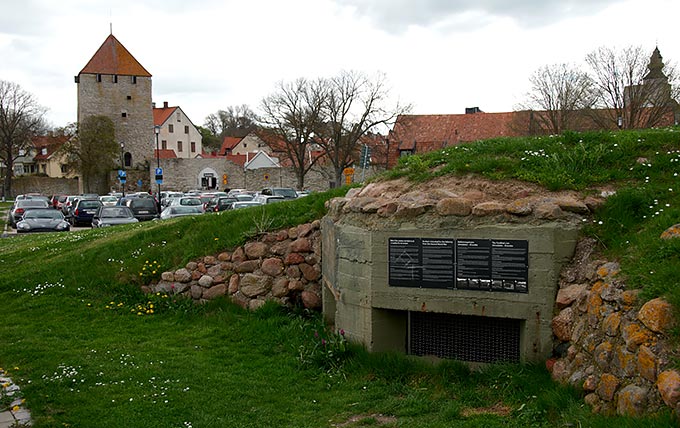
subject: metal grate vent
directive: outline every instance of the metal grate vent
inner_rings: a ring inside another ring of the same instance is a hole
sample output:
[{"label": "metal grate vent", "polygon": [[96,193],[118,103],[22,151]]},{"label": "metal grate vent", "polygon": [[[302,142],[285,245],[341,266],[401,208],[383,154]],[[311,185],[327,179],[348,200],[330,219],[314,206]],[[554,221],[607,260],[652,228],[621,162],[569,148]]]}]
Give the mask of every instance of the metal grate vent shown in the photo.
[{"label": "metal grate vent", "polygon": [[489,363],[498,362],[519,362],[520,332],[520,320],[499,318],[418,312],[410,312],[409,339],[409,351],[410,355],[424,356],[428,355],[464,361]]}]

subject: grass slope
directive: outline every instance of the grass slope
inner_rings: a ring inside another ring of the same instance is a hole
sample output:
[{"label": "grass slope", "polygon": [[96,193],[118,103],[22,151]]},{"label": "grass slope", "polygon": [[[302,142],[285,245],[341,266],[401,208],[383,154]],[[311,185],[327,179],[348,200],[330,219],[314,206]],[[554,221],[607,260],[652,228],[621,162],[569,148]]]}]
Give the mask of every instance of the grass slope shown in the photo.
[{"label": "grass slope", "polygon": [[[540,366],[498,365],[474,373],[454,361],[434,366],[399,355],[367,353],[344,342],[340,333],[327,331],[318,316],[302,312],[294,313],[269,305],[251,314],[223,300],[200,307],[161,295],[143,296],[137,287],[164,270],[177,268],[189,260],[235,246],[262,230],[287,227],[321,217],[325,200],[344,193],[344,189],[258,209],[60,235],[33,235],[0,240],[0,306],[0,363],[20,386],[38,427],[88,426],[107,427],[317,427],[340,426],[479,427],[574,426],[667,427],[677,422],[667,413],[643,421],[591,415],[576,391],[552,383],[546,370]],[[675,193],[667,190],[674,184],[679,135],[671,130],[639,133],[565,135],[548,139],[493,140],[404,160],[390,175],[408,175],[421,181],[434,174],[474,172],[496,178],[511,177],[534,181],[553,188],[583,188],[613,180],[623,187],[588,229],[611,254],[620,256],[625,270],[647,295],[673,295],[672,268],[677,266],[677,244],[659,242],[655,237],[677,217]],[[592,157],[589,168],[579,163]],[[656,281],[657,276],[672,282]]]}]

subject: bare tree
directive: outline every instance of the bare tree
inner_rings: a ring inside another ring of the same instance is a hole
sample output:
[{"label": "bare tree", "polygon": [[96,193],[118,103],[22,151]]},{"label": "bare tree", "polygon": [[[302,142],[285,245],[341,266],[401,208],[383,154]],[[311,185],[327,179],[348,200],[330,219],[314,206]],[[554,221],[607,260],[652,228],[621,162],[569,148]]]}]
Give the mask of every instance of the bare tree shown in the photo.
[{"label": "bare tree", "polygon": [[678,85],[678,75],[675,66],[665,66],[657,48],[651,56],[638,46],[625,48],[619,52],[603,46],[587,55],[586,60],[591,69],[591,77],[595,85],[598,110],[594,110],[598,115],[594,117],[603,127],[612,128],[616,126],[627,129],[652,127],[662,123],[663,119],[677,112]]},{"label": "bare tree", "polygon": [[219,110],[215,113],[208,115],[205,120],[205,127],[222,140],[225,136],[238,137],[244,137],[249,133],[256,129],[257,116],[246,104],[238,106],[230,106],[223,110]]},{"label": "bare tree", "polygon": [[319,129],[323,119],[323,109],[326,91],[322,80],[312,81],[302,78],[290,83],[279,82],[274,92],[262,100],[261,104],[262,114],[260,121],[264,128],[262,135],[265,140],[273,150],[280,153],[285,161],[289,161],[296,174],[298,189],[304,188],[304,181],[306,173],[311,169],[319,158],[310,155],[310,151],[315,132]]},{"label": "bare tree", "polygon": [[351,71],[343,71],[337,76],[323,81],[324,92],[323,115],[323,122],[320,128],[316,128],[317,137],[315,141],[322,147],[326,157],[332,165],[334,170],[334,181],[337,186],[341,183],[344,169],[353,164],[359,153],[362,138],[383,125],[387,125],[394,121],[398,115],[406,113],[410,110],[410,106],[402,106],[398,103],[389,107],[389,92],[384,75],[380,74],[373,79],[362,73]]},{"label": "bare tree", "polygon": [[45,131],[44,116],[47,110],[38,104],[33,95],[25,91],[16,83],[0,80],[0,161],[4,162],[5,170],[3,189],[3,197],[11,196],[14,162],[22,152],[29,152],[32,147],[31,139]]},{"label": "bare tree", "polygon": [[115,129],[113,121],[108,116],[87,116],[78,126],[77,134],[65,145],[64,149],[69,159],[69,167],[73,170],[78,171],[82,177],[84,190],[89,193],[104,193],[108,186],[108,173],[115,168],[119,147],[115,139]]},{"label": "bare tree", "polygon": [[527,101],[516,108],[516,110],[533,112],[530,119],[534,121],[533,125],[547,133],[557,134],[567,130],[578,129],[581,124],[584,111],[591,108],[595,102],[593,87],[593,83],[586,73],[580,71],[574,66],[563,64],[557,64],[541,67],[530,77],[531,89],[526,95]]}]

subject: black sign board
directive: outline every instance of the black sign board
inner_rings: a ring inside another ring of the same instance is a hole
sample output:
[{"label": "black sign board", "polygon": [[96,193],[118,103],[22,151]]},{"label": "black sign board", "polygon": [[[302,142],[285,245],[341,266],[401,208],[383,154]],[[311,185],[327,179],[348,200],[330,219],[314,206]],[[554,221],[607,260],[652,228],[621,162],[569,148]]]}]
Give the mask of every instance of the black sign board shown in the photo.
[{"label": "black sign board", "polygon": [[421,238],[422,283],[421,286],[427,288],[453,288],[455,268],[454,261],[454,247],[455,243],[454,239],[435,239]]},{"label": "black sign board", "polygon": [[489,240],[481,239],[460,239],[456,241],[456,255],[457,259],[456,278],[456,288],[467,289],[474,289],[489,290],[491,282],[491,246]]},{"label": "black sign board", "polygon": [[492,256],[492,270],[493,288],[497,290],[527,292],[528,272],[528,241],[516,240],[491,240]]},{"label": "black sign board", "polygon": [[389,267],[389,284],[394,286],[411,287],[420,287],[421,277],[422,277],[421,268],[421,245],[420,238],[390,238],[388,247]]},{"label": "black sign board", "polygon": [[430,238],[389,238],[388,251],[389,262],[388,282],[390,286],[428,288],[461,289],[514,292],[528,292],[528,241],[524,240]]}]

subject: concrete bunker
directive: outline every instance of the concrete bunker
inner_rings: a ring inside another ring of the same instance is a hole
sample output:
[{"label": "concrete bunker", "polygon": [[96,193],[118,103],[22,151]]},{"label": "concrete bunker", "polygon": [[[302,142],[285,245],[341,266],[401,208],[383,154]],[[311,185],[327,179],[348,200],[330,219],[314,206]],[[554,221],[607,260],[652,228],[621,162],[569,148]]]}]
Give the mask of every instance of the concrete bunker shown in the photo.
[{"label": "concrete bunker", "polygon": [[418,210],[418,216],[378,215],[375,211],[367,213],[366,206],[384,206],[373,202],[359,203],[349,197],[330,203],[328,216],[322,221],[323,241],[323,312],[327,322],[344,331],[349,339],[363,344],[371,351],[396,351],[419,356],[432,356],[472,362],[527,362],[544,360],[552,354],[553,340],[551,325],[561,268],[572,258],[583,217],[568,211],[560,219],[540,219],[524,215],[520,218],[497,212],[493,215],[444,216],[432,209]]}]

